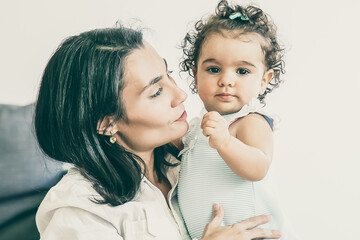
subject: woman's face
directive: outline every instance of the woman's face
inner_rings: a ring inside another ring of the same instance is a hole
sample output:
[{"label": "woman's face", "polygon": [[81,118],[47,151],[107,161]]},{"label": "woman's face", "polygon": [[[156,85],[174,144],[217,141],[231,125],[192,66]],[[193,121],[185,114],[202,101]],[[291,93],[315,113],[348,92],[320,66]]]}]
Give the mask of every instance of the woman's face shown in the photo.
[{"label": "woman's face", "polygon": [[144,42],[144,47],[136,50],[126,58],[124,77],[125,86],[122,92],[122,99],[125,109],[128,121],[121,120],[116,124],[120,144],[129,150],[135,153],[139,153],[145,151],[151,151],[156,147],[160,146],[175,140],[181,137],[186,133],[188,126],[185,109],[183,103],[187,96],[185,92],[180,89],[169,75],[165,60],[159,56],[149,43]]}]

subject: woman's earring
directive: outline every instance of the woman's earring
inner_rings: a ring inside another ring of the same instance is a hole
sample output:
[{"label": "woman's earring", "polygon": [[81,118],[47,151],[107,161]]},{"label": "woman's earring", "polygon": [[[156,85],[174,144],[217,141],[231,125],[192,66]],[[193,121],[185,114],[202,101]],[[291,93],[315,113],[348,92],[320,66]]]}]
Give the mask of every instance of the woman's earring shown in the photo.
[{"label": "woman's earring", "polygon": [[114,137],[111,129],[110,133],[112,136],[110,138],[110,143],[114,144],[117,140],[115,136]]}]

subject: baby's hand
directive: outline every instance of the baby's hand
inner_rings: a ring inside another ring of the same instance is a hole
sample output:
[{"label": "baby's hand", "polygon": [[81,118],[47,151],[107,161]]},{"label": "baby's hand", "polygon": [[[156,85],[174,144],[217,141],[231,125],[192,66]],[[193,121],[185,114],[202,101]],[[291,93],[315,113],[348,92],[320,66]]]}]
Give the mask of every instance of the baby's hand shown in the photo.
[{"label": "baby's hand", "polygon": [[203,131],[204,136],[209,137],[209,145],[213,148],[218,150],[225,144],[227,144],[231,137],[231,136],[228,130],[228,126],[226,121],[218,112],[212,111],[205,114],[202,120],[201,127]]}]

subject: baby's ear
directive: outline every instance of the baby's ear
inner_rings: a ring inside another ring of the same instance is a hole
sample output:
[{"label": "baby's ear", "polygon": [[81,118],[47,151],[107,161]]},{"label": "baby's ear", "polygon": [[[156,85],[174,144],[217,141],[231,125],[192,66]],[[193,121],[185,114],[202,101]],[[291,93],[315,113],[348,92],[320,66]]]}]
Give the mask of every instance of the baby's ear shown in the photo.
[{"label": "baby's ear", "polygon": [[270,69],[264,73],[261,83],[261,93],[259,94],[264,94],[267,87],[267,86],[272,79],[274,74],[274,70],[272,69]]},{"label": "baby's ear", "polygon": [[98,121],[97,130],[98,134],[109,136],[110,136],[117,132],[118,130],[116,124],[113,124],[113,118],[108,116],[104,117],[106,118],[101,119]]},{"label": "baby's ear", "polygon": [[195,78],[196,78],[197,72],[194,66],[191,70],[194,77]]},{"label": "baby's ear", "polygon": [[193,67],[192,70],[191,69],[194,79],[194,81],[196,90],[197,92],[197,69],[196,71],[195,67]]}]

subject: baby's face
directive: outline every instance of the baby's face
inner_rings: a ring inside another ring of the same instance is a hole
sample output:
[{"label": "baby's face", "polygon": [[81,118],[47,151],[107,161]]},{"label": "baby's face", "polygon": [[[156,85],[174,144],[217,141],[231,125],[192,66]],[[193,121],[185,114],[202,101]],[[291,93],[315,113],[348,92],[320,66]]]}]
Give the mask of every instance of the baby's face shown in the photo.
[{"label": "baby's face", "polygon": [[271,80],[273,73],[272,69],[268,72],[264,64],[264,54],[260,44],[261,38],[258,34],[246,34],[235,37],[214,33],[209,36],[204,42],[201,49],[197,64],[197,68],[194,74],[198,93],[208,111],[216,111],[222,114],[227,114],[235,112],[239,110],[253,98],[257,97],[264,92],[268,83]]}]

